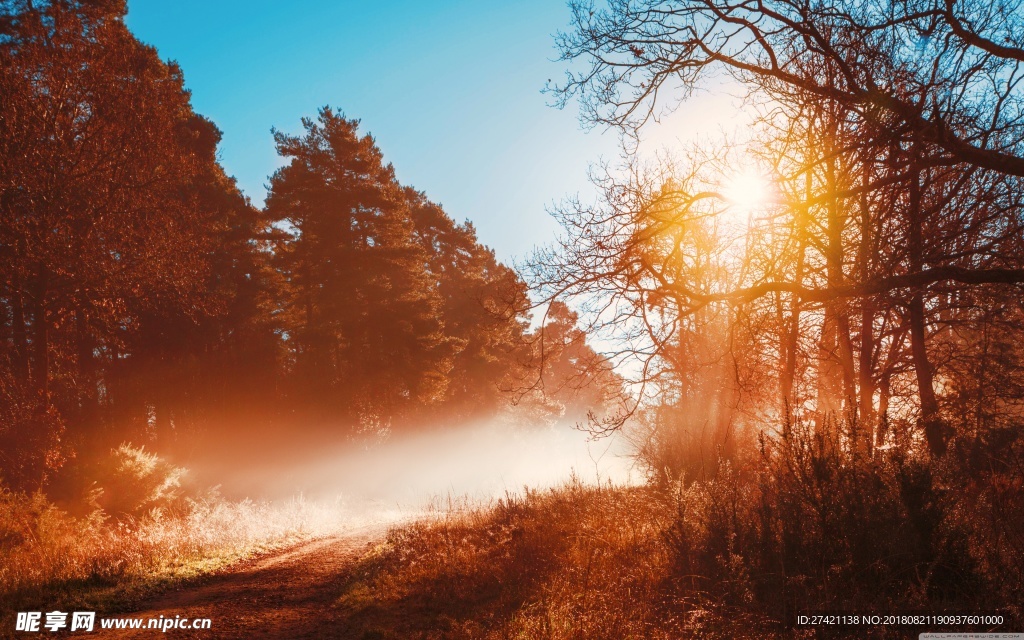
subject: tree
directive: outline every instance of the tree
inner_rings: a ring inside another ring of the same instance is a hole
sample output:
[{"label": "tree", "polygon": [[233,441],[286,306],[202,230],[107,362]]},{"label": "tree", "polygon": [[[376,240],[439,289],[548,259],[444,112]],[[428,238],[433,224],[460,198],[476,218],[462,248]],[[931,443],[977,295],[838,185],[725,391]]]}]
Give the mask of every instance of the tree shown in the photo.
[{"label": "tree", "polygon": [[543,325],[536,331],[535,342],[534,367],[539,370],[539,387],[545,396],[561,405],[561,417],[579,423],[586,421],[593,428],[614,421],[625,396],[621,378],[615,372],[611,362],[599,353],[588,343],[586,332],[578,326],[579,316],[562,301],[553,300],[545,311]]},{"label": "tree", "polygon": [[[13,482],[32,485],[51,471],[100,424],[100,409],[112,401],[107,373],[135,357],[125,345],[136,338],[144,317],[169,310],[194,317],[209,313],[204,296],[210,249],[210,214],[201,194],[221,174],[213,153],[220,134],[211,123],[192,112],[179,67],[161,61],[154,50],[138,42],[123,25],[124,2],[4,2],[0,8],[0,180],[0,316],[4,330],[4,369],[15,406],[33,406],[32,416],[13,417],[2,426],[14,452],[41,462]],[[62,442],[62,425],[71,419],[75,425],[70,442]]]},{"label": "tree", "polygon": [[1024,51],[1021,5],[1013,1],[997,3],[941,1],[817,4],[786,0],[754,4],[701,0],[668,3],[657,0],[617,0],[601,11],[589,2],[573,2],[573,30],[558,39],[564,60],[588,59],[589,66],[568,75],[567,82],[555,89],[563,101],[579,95],[587,122],[633,127],[656,114],[666,82],[677,81],[692,89],[719,68],[751,86],[781,85],[844,107],[869,122],[898,131],[915,132],[934,152],[928,163],[945,164],[961,162],[1015,176],[1024,175],[1020,144],[1024,129],[1018,88]]},{"label": "tree", "polygon": [[471,222],[458,225],[436,204],[429,201],[423,194],[407,188],[406,196],[414,226],[414,237],[428,257],[428,273],[442,300],[440,311],[445,333],[458,345],[450,371],[443,412],[450,417],[469,417],[492,414],[508,403],[509,392],[519,386],[526,375],[525,367],[530,360],[525,313],[530,305],[525,284],[515,271],[497,260],[493,251],[479,244]]},{"label": "tree", "polygon": [[415,226],[405,194],[371,137],[357,135],[358,123],[324,107],[316,121],[304,119],[305,136],[298,138],[275,132],[279,153],[292,161],[272,176],[266,208],[271,219],[291,232],[278,247],[277,260],[289,286],[291,296],[286,305],[288,342],[295,359],[297,381],[327,407],[355,410],[364,423],[384,425],[407,409],[439,402],[445,395],[457,343],[445,334],[440,312],[444,302],[428,270],[429,254],[414,238]]},{"label": "tree", "polygon": [[[938,393],[935,337],[943,331],[941,295],[1024,282],[1024,256],[1017,247],[1024,105],[1019,92],[1020,11],[968,3],[843,3],[826,6],[787,1],[740,5],[710,0],[615,2],[601,11],[591,4],[573,3],[574,31],[559,38],[564,60],[589,60],[555,90],[562,103],[579,96],[585,121],[635,131],[663,109],[673,81],[692,91],[715,69],[725,70],[750,90],[750,99],[765,105],[760,144],[774,150],[761,164],[788,197],[761,226],[778,232],[746,231],[747,254],[735,260],[726,285],[665,278],[664,264],[637,262],[656,296],[674,300],[685,315],[720,304],[750,311],[774,297],[780,349],[781,397],[785,413],[801,404],[793,389],[803,318],[817,319],[819,354],[816,359],[818,413],[834,413],[861,433],[862,446],[870,449],[872,431],[885,429],[893,377],[911,371],[916,379],[918,420],[933,455],[943,454],[950,432]],[[621,229],[638,229],[666,180],[645,185],[648,197],[623,211],[612,198],[605,198],[611,210],[627,213],[623,218],[600,217],[609,210],[593,213],[580,236],[591,249],[609,245],[608,226],[598,228],[592,221],[622,220]],[[707,215],[707,195],[700,184],[676,194],[671,227]],[[570,251],[567,262],[585,270],[575,284],[609,282],[625,274],[604,269],[609,252],[587,258]],[[676,183],[699,172],[692,166]],[[628,245],[623,255],[636,255],[636,246]],[[570,282],[548,278],[562,288]],[[758,247],[758,237],[773,238]],[[788,319],[781,303],[788,298]]]}]

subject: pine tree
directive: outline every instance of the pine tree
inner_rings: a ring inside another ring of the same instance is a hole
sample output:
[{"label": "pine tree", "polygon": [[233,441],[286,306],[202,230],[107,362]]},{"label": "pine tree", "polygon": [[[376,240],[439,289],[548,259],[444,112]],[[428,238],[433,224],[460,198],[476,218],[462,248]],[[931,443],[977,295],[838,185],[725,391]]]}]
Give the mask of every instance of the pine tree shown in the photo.
[{"label": "pine tree", "polygon": [[443,302],[427,270],[429,259],[425,249],[414,241],[414,228],[405,194],[371,137],[358,135],[358,122],[324,107],[317,120],[303,119],[305,133],[301,138],[274,132],[279,153],[292,161],[272,176],[266,209],[271,220],[290,234],[277,248],[277,263],[290,289],[284,315],[289,349],[294,355],[297,399],[329,412],[345,411],[356,414],[365,425],[384,425],[403,412],[442,401],[457,343],[444,335],[440,311]]},{"label": "pine tree", "polygon": [[530,360],[530,346],[525,337],[528,324],[525,314],[530,304],[525,284],[513,270],[497,260],[493,251],[479,243],[472,223],[456,224],[438,205],[431,202],[421,193],[407,188],[407,196],[415,224],[417,239],[429,256],[429,270],[443,302],[441,312],[446,334],[458,342],[459,349],[454,358],[445,409],[448,414],[464,417],[493,412],[509,401],[509,391],[520,386],[527,373],[524,368]]}]

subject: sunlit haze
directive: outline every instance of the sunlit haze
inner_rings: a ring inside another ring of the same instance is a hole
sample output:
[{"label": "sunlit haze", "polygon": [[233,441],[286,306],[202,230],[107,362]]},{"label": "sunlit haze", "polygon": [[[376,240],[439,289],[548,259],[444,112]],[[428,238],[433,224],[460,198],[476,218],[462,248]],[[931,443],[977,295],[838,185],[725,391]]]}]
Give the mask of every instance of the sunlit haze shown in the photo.
[{"label": "sunlit haze", "polygon": [[541,488],[557,486],[574,476],[586,483],[632,484],[643,480],[643,472],[629,456],[630,450],[620,438],[589,439],[586,434],[572,428],[540,426],[518,428],[487,422],[396,436],[376,446],[321,445],[315,453],[306,448],[281,448],[253,455],[224,457],[220,452],[196,463],[192,471],[200,479],[218,479],[228,495],[285,498],[300,494],[315,500],[338,503],[355,512],[385,508],[417,510],[438,499],[467,497],[485,501],[521,491],[526,487]]}]

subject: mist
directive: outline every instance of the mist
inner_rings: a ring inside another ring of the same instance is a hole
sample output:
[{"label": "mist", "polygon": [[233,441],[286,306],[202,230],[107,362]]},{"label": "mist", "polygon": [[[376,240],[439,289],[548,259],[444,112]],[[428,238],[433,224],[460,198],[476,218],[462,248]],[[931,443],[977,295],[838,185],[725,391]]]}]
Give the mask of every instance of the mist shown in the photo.
[{"label": "mist", "polygon": [[573,477],[586,484],[629,485],[643,480],[631,456],[625,439],[616,434],[596,439],[570,425],[514,427],[499,421],[484,421],[447,428],[397,434],[380,443],[343,442],[309,447],[279,448],[277,454],[265,449],[258,456],[250,453],[234,455],[240,451],[227,447],[214,459],[196,459],[189,465],[193,480],[218,485],[222,493],[233,498],[284,500],[300,495],[309,500],[337,505],[347,511],[362,513],[377,510],[420,510],[431,503],[451,498],[485,502],[511,492],[559,486]]}]

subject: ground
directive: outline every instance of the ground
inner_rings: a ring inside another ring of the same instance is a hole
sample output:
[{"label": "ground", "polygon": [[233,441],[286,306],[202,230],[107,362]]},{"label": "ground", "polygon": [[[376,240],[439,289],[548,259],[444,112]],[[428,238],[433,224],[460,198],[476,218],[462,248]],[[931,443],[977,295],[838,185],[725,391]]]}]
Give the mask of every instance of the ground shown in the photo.
[{"label": "ground", "polygon": [[[330,536],[312,539],[232,567],[226,571],[206,578],[197,584],[188,584],[145,602],[124,616],[147,618],[211,618],[211,629],[199,631],[174,630],[168,632],[173,638],[279,638],[283,639],[347,637],[342,618],[345,613],[334,606],[348,581],[348,571],[368,547],[385,535],[387,527],[378,523]],[[136,631],[100,631],[90,636],[101,638],[154,638],[154,630],[145,629]]]}]

